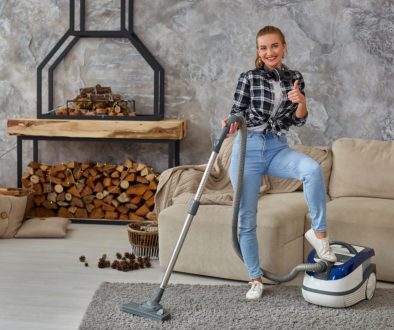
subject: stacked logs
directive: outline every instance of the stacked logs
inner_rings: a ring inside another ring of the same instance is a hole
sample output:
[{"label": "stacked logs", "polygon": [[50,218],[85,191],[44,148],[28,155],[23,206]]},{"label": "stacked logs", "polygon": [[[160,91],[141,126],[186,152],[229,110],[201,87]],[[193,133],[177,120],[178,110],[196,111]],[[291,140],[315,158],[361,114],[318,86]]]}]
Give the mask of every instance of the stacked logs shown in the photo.
[{"label": "stacked logs", "polygon": [[53,216],[81,219],[87,218],[92,219],[129,220],[156,220],[156,215],[153,211],[154,205],[154,197],[158,182],[158,176],[152,168],[142,163],[137,163],[127,159],[124,164],[118,165],[102,163],[86,162],[81,163],[74,161],[53,165],[47,165],[31,161],[22,177],[22,185],[26,188],[32,188],[34,191],[32,207],[27,215],[36,217]]},{"label": "stacked logs", "polygon": [[56,109],[56,115],[69,116],[93,116],[97,115],[102,116],[135,116],[134,107],[134,101],[127,101],[122,98],[120,94],[113,94],[111,88],[112,87],[105,87],[98,84],[94,87],[80,88],[80,94],[76,96],[73,100],[67,102],[67,104]]}]

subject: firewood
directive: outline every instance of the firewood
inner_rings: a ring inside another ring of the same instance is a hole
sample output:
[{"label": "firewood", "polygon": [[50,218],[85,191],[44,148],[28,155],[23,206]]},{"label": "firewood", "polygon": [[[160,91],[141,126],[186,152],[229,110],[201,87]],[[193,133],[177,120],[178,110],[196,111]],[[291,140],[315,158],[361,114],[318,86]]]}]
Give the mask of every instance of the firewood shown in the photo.
[{"label": "firewood", "polygon": [[105,218],[108,219],[117,219],[119,216],[120,215],[116,212],[112,211],[106,211],[105,214]]},{"label": "firewood", "polygon": [[145,202],[145,205],[147,205],[147,207],[151,208],[154,204],[155,202],[154,200],[154,196],[153,196]]},{"label": "firewood", "polygon": [[48,200],[46,200],[42,203],[42,207],[43,206],[47,209],[57,209],[57,207],[56,203]]},{"label": "firewood", "polygon": [[54,189],[57,194],[58,192],[58,194],[62,192],[64,191],[62,190],[64,190],[62,185],[55,185]]},{"label": "firewood", "polygon": [[124,180],[120,182],[120,186],[122,189],[126,189],[128,188],[130,184],[127,180]]},{"label": "firewood", "polygon": [[136,204],[130,203],[126,203],[125,205],[128,209],[132,210],[136,210],[138,207],[138,205]]},{"label": "firewood", "polygon": [[31,215],[37,217],[51,217],[56,216],[56,212],[52,209],[48,209],[41,207],[39,207],[32,210]]},{"label": "firewood", "polygon": [[104,203],[102,207],[103,210],[106,211],[115,211],[116,208],[114,206]]},{"label": "firewood", "polygon": [[103,192],[97,192],[95,196],[96,196],[97,199],[101,200],[105,197],[104,196]]},{"label": "firewood", "polygon": [[143,205],[135,211],[135,214],[141,216],[145,216],[150,210],[145,204]]},{"label": "firewood", "polygon": [[85,206],[88,213],[91,213],[94,208],[95,210],[95,206],[92,204],[88,204]]},{"label": "firewood", "polygon": [[130,198],[130,203],[133,204],[139,204],[142,198],[143,197],[136,195],[138,196],[134,196],[131,200]]},{"label": "firewood", "polygon": [[76,182],[76,186],[75,184],[77,190],[80,192],[84,189],[85,185],[83,180],[80,180],[77,184]]},{"label": "firewood", "polygon": [[103,182],[103,186],[106,187],[108,187],[112,185],[112,179],[109,177],[105,177],[107,178],[104,178]]},{"label": "firewood", "polygon": [[91,176],[89,176],[86,181],[86,185],[92,190],[94,190],[96,183],[95,185],[95,181],[93,177]]},{"label": "firewood", "polygon": [[121,203],[126,203],[130,201],[130,196],[126,193],[124,192],[120,194],[117,198],[117,200]]},{"label": "firewood", "polygon": [[80,192],[74,184],[71,188],[69,188],[67,192],[71,194],[76,197],[81,197]]},{"label": "firewood", "polygon": [[47,200],[53,203],[55,203],[57,200],[57,193],[55,192],[50,192],[52,193],[48,193],[47,198]]},{"label": "firewood", "polygon": [[149,181],[154,181],[156,176],[154,173],[151,173],[145,176],[145,178]]},{"label": "firewood", "polygon": [[22,181],[22,186],[26,188],[31,187],[32,185],[31,181],[27,178],[22,178],[21,183]]},{"label": "firewood", "polygon": [[28,164],[28,168],[29,167],[33,169],[36,170],[40,168],[40,163],[33,161],[32,161]]},{"label": "firewood", "polygon": [[94,219],[100,219],[104,218],[104,213],[102,209],[100,208],[96,208],[92,210],[89,215],[89,218]]},{"label": "firewood", "polygon": [[147,200],[151,198],[154,194],[154,192],[150,190],[146,190],[146,191],[142,197],[144,200]]},{"label": "firewood", "polygon": [[42,194],[43,192],[43,187],[41,183],[38,183],[33,185],[33,189],[36,195],[37,194]]},{"label": "firewood", "polygon": [[143,170],[145,167],[146,169],[146,165],[142,163],[138,163],[137,166],[136,171],[139,172]]},{"label": "firewood", "polygon": [[46,170],[47,172],[48,166],[49,165],[41,164],[40,164],[40,169],[45,172]]},{"label": "firewood", "polygon": [[91,162],[87,161],[86,161],[82,163],[81,166],[82,171],[84,171],[91,166]]},{"label": "firewood", "polygon": [[66,193],[62,192],[58,194],[57,197],[57,202],[64,202],[65,200],[65,194]]},{"label": "firewood", "polygon": [[62,201],[58,201],[57,204],[58,205],[62,207],[64,207],[69,206],[69,203],[67,202]]},{"label": "firewood", "polygon": [[75,206],[70,206],[68,209],[68,210],[71,214],[75,214],[76,210],[77,212],[77,207]]},{"label": "firewood", "polygon": [[157,190],[157,185],[156,181],[151,181],[149,184],[148,188],[149,190],[153,190],[153,191]]},{"label": "firewood", "polygon": [[123,204],[121,205],[120,205],[115,209],[122,214],[127,214],[129,212],[129,208]]},{"label": "firewood", "polygon": [[125,220],[123,221],[129,220],[129,218],[127,214],[120,214],[119,216],[119,220]]},{"label": "firewood", "polygon": [[120,179],[112,179],[112,185],[115,186],[119,186],[120,184]]},{"label": "firewood", "polygon": [[120,176],[119,178],[122,182],[128,174],[128,172],[124,170],[120,173]]},{"label": "firewood", "polygon": [[93,190],[93,191],[97,193],[97,192],[101,192],[105,189],[104,188],[103,184],[99,181],[100,182],[97,182]]},{"label": "firewood", "polygon": [[136,195],[140,196],[143,195],[148,188],[148,186],[144,184],[138,184],[136,185],[131,186],[127,189],[126,193],[130,195]]},{"label": "firewood", "polygon": [[123,170],[124,172],[124,166],[123,165],[118,165],[116,168],[116,172],[117,170],[120,174]]},{"label": "firewood", "polygon": [[58,172],[57,177],[59,179],[65,179],[66,177],[65,173],[63,172]]},{"label": "firewood", "polygon": [[130,182],[134,182],[136,179],[136,175],[135,173],[131,173],[129,174],[123,179]]},{"label": "firewood", "polygon": [[137,175],[136,181],[144,184],[149,184],[149,181],[145,178],[141,176],[139,176]]},{"label": "firewood", "polygon": [[75,217],[78,218],[88,218],[88,214],[86,209],[84,208],[78,208],[75,214]]},{"label": "firewood", "polygon": [[144,177],[146,177],[149,173],[150,175],[150,172],[148,168],[146,167],[144,168],[140,171],[140,175]]},{"label": "firewood", "polygon": [[111,186],[107,188],[108,192],[112,194],[120,194],[121,192],[120,187],[116,186]]},{"label": "firewood", "polygon": [[30,181],[34,184],[36,184],[40,182],[40,180],[38,176],[34,175],[33,175],[31,176],[30,177]]},{"label": "firewood", "polygon": [[124,164],[124,166],[130,169],[131,167],[132,169],[133,164],[132,160],[128,159],[127,159]]},{"label": "firewood", "polygon": [[104,203],[105,202],[101,199],[94,199],[93,203],[95,207],[96,208],[97,208],[103,205]]},{"label": "firewood", "polygon": [[68,210],[66,207],[60,207],[57,213],[57,215],[58,217],[69,218],[73,216]]},{"label": "firewood", "polygon": [[72,169],[76,168],[79,164],[79,163],[75,161],[71,161],[67,163],[67,168]]},{"label": "firewood", "polygon": [[110,204],[113,198],[114,198],[112,194],[108,194],[105,198],[104,196],[104,199],[103,199],[105,203]]},{"label": "firewood", "polygon": [[69,192],[65,193],[65,200],[67,201],[71,201],[73,197],[74,196],[70,193]]},{"label": "firewood", "polygon": [[119,178],[120,176],[120,172],[116,170],[111,173],[111,178]]},{"label": "firewood", "polygon": [[113,199],[111,202],[111,203],[116,209],[118,207],[120,203],[119,202],[117,199]]},{"label": "firewood", "polygon": [[39,170],[36,170],[34,174],[38,176],[39,177],[44,177],[44,173],[41,169],[37,169]]},{"label": "firewood", "polygon": [[133,212],[131,212],[127,215],[129,216],[129,220],[138,221],[143,221],[145,218],[141,216],[137,215]]},{"label": "firewood", "polygon": [[45,195],[37,195],[33,197],[33,200],[34,204],[39,206],[46,200]]},{"label": "firewood", "polygon": [[81,197],[85,197],[86,196],[91,195],[93,194],[93,190],[87,185],[86,185],[81,192]]},{"label": "firewood", "polygon": [[68,168],[67,167],[65,164],[56,164],[58,165],[53,165],[52,167],[54,171],[59,172],[64,171]]},{"label": "firewood", "polygon": [[95,198],[95,196],[91,195],[86,196],[82,197],[83,202],[85,205],[90,204],[92,203]]},{"label": "firewood", "polygon": [[81,198],[77,197],[73,197],[71,201],[71,205],[74,206],[81,208],[85,207],[84,206],[84,204]]}]

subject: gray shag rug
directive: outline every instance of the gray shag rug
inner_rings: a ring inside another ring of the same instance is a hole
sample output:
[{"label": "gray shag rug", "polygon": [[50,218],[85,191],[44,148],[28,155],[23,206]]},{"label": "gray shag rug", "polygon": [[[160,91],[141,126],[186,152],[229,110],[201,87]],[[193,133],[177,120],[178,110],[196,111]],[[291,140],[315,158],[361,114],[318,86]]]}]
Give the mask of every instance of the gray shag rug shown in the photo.
[{"label": "gray shag rug", "polygon": [[155,329],[261,329],[394,329],[394,289],[376,289],[374,297],[369,301],[363,301],[356,305],[343,309],[326,308],[307,303],[302,296],[301,289],[297,287],[273,286],[265,286],[262,300],[251,302],[246,301],[244,297],[249,286],[245,285],[201,285],[171,284],[167,287],[160,303],[171,315],[171,319],[163,322],[146,319],[120,311],[121,304],[131,302],[142,303],[154,296],[159,286],[158,284],[136,283],[115,283],[103,282],[95,293],[80,326],[80,330]]}]

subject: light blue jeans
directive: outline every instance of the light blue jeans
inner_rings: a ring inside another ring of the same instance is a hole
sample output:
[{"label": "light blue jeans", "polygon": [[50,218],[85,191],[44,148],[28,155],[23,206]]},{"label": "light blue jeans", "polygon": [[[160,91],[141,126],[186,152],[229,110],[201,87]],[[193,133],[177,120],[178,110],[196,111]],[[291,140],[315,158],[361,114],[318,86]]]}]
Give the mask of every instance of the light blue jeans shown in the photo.
[{"label": "light blue jeans", "polygon": [[[267,134],[252,132],[248,132],[247,141],[243,182],[239,213],[239,237],[241,252],[251,280],[263,275],[260,267],[257,236],[256,235],[256,225],[257,205],[261,183],[261,176],[266,175],[292,179],[298,179],[303,182],[304,194],[312,221],[312,227],[315,231],[326,232],[326,195],[324,181],[321,169],[317,162],[304,154],[289,148],[285,135],[279,137],[271,132]],[[237,183],[238,164],[240,144],[240,133],[238,133],[233,145],[230,169],[230,177],[234,190]]]}]

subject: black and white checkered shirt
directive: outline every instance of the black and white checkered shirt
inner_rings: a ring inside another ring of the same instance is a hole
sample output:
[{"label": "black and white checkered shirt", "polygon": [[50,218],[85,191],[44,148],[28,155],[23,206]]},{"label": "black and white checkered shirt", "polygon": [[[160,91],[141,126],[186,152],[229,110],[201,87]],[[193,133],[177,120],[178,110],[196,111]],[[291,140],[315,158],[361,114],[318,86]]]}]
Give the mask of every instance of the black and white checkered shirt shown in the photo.
[{"label": "black and white checkered shirt", "polygon": [[294,77],[293,81],[282,80],[280,83],[283,96],[282,101],[277,112],[272,116],[274,105],[274,90],[271,78],[267,78],[262,68],[257,68],[241,74],[239,78],[234,96],[231,114],[241,113],[244,117],[246,121],[247,127],[256,127],[268,123],[263,133],[271,132],[280,135],[289,129],[292,125],[301,126],[306,122],[307,115],[303,118],[297,118],[295,115],[298,105],[291,102],[288,98],[287,93],[293,89],[293,84],[297,79],[299,82],[299,88],[302,94],[304,94],[305,84],[304,80],[300,72],[294,71]]}]

